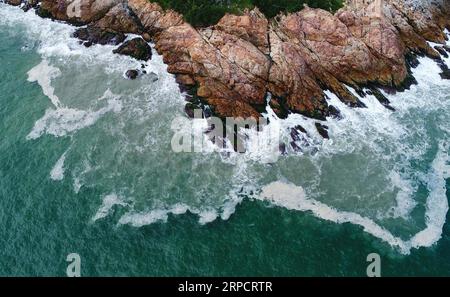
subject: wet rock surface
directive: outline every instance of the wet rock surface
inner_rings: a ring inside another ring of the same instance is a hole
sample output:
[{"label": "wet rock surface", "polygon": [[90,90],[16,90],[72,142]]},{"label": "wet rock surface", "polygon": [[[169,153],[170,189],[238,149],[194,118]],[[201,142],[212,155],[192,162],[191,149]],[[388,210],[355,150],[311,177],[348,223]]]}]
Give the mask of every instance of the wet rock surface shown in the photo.
[{"label": "wet rock surface", "polygon": [[139,71],[137,70],[129,70],[127,71],[126,71],[125,75],[128,79],[132,80],[136,79],[139,75]]},{"label": "wet rock surface", "polygon": [[151,48],[146,41],[141,38],[135,38],[122,44],[121,46],[113,51],[114,53],[124,55],[130,56],[138,60],[147,61],[151,59],[152,55],[152,50]]},{"label": "wet rock surface", "polygon": [[80,28],[75,31],[74,36],[79,39],[85,41],[85,46],[89,47],[93,44],[97,44],[106,45],[106,44],[117,45],[121,43],[125,40],[126,36],[122,33],[117,32],[109,29],[105,29],[90,25],[85,28]]}]

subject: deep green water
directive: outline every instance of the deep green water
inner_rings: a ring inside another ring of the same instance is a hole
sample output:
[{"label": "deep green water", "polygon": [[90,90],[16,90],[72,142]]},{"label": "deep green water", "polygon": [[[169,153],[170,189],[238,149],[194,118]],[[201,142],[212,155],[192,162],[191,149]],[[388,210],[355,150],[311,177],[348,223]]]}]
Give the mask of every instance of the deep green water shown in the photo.
[{"label": "deep green water", "polygon": [[[398,111],[390,114],[372,98],[365,98],[368,110],[350,110],[332,100],[342,111],[344,120],[328,122],[333,141],[324,141],[314,135],[313,122],[298,116],[281,123],[284,137],[289,135],[287,128],[299,122],[311,132],[310,149],[301,154],[290,153],[273,164],[266,164],[258,154],[230,155],[218,153],[178,154],[171,151],[170,142],[174,132],[170,128],[172,119],[183,114],[183,99],[172,77],[166,73],[160,57],[155,56],[146,69],[155,73],[131,82],[122,78],[123,71],[141,65],[127,58],[111,55],[111,47],[82,48],[70,35],[73,29],[0,4],[0,159],[0,275],[65,275],[67,254],[79,253],[82,263],[82,275],[107,276],[139,275],[162,276],[234,275],[241,276],[323,276],[365,276],[367,254],[375,252],[382,256],[382,275],[450,275],[450,227],[447,201],[450,196],[448,149],[450,130],[450,84],[439,79],[437,65],[425,59],[416,71],[419,86],[390,98]],[[368,233],[355,223],[356,215],[368,219]],[[432,228],[414,242],[424,247],[415,248],[410,239],[428,226]],[[260,193],[262,188],[276,191],[276,197],[269,201]],[[54,87],[58,107],[43,93]],[[29,81],[32,68],[40,83]],[[323,214],[329,205],[337,214]],[[388,233],[376,235],[377,225]],[[388,235],[395,237],[399,246],[388,240]],[[435,210],[430,218],[426,219],[427,209]],[[304,189],[305,197],[301,197],[297,189]]]}]

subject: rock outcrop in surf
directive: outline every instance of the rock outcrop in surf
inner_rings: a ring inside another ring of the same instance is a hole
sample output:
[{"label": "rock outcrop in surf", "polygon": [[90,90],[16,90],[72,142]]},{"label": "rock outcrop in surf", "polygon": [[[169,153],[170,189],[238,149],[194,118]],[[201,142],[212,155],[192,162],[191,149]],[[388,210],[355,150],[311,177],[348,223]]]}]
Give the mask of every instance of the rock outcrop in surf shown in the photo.
[{"label": "rock outcrop in surf", "polygon": [[346,86],[352,87],[361,95],[369,92],[377,97],[383,105],[390,108],[389,102],[378,89],[403,90],[415,82],[409,69],[415,66],[415,55],[425,55],[436,60],[443,70],[442,78],[448,78],[450,72],[440,58],[449,50],[445,47],[433,48],[428,41],[445,45],[446,37],[443,31],[450,28],[450,1],[375,0],[371,1],[349,0],[344,7],[333,14],[324,10],[306,7],[299,12],[268,19],[257,9],[247,10],[241,15],[225,15],[216,25],[205,28],[195,28],[184,21],[182,15],[172,10],[163,10],[160,5],[146,0],[58,0],[22,1],[8,0],[10,4],[36,7],[40,1],[37,11],[40,15],[78,25],[88,25],[77,30],[76,35],[90,44],[95,43],[121,43],[125,33],[141,34],[144,39],[154,41],[156,50],[163,56],[169,72],[177,75],[177,81],[189,90],[202,104],[210,106],[214,113],[221,117],[258,117],[265,110],[269,92],[271,100],[269,104],[280,117],[284,117],[291,111],[322,120],[329,116],[338,115],[339,111],[328,104],[324,90],[331,90],[344,103],[353,107],[365,106]]}]

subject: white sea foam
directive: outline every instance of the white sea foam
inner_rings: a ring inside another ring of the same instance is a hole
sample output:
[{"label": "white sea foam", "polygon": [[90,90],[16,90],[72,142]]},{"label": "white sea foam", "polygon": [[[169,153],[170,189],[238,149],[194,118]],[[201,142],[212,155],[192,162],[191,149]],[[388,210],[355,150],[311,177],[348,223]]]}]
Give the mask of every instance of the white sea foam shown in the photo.
[{"label": "white sea foam", "polygon": [[57,108],[62,107],[58,97],[54,93],[54,89],[51,85],[51,80],[61,75],[61,71],[57,68],[49,65],[48,60],[43,60],[42,62],[33,68],[28,72],[28,81],[32,82],[36,82],[40,85],[42,89],[44,94],[50,99],[53,105]]},{"label": "white sea foam", "polygon": [[71,108],[66,108],[48,109],[43,117],[36,122],[32,130],[27,137],[28,140],[36,139],[45,134],[49,134],[58,137],[66,136],[71,133],[95,124],[97,120],[107,113],[112,112],[117,113],[121,111],[122,106],[118,96],[114,95],[108,89],[103,96],[98,99],[108,98],[106,106],[95,111],[89,110],[82,110]]},{"label": "white sea foam", "polygon": [[450,158],[448,154],[449,147],[447,143],[440,143],[437,155],[432,164],[432,168],[426,177],[429,194],[426,204],[426,228],[422,231],[416,234],[410,241],[410,246],[414,248],[431,246],[441,238],[443,228],[446,220],[446,216],[449,208],[446,192],[446,179],[450,178]]},{"label": "white sea foam", "polygon": [[104,196],[102,204],[95,215],[92,219],[94,221],[105,218],[106,217],[111,213],[113,207],[117,205],[122,206],[126,206],[129,204],[124,201],[123,197],[120,196],[114,193]]},{"label": "white sea foam", "polygon": [[199,224],[204,225],[215,221],[220,216],[223,220],[227,220],[234,212],[237,202],[227,201],[229,202],[224,204],[222,215],[220,215],[217,209],[213,208],[200,209],[195,207],[189,206],[183,203],[178,203],[170,207],[153,209],[149,211],[137,212],[131,211],[123,215],[119,220],[118,225],[130,225],[136,227],[140,227],[159,222],[167,222],[169,215],[182,215],[188,212],[197,215]]},{"label": "white sea foam", "polygon": [[426,222],[426,228],[415,235],[409,240],[404,240],[394,235],[371,219],[352,212],[340,211],[316,200],[307,197],[303,188],[295,185],[278,181],[264,186],[258,199],[262,200],[266,200],[278,206],[293,210],[310,212],[315,216],[319,218],[340,224],[345,223],[350,223],[364,227],[364,231],[386,242],[392,246],[398,248],[401,253],[405,254],[409,254],[412,248],[429,247],[435,244],[441,237],[444,224],[449,207],[446,195],[446,179],[450,177],[450,172],[449,157],[447,152],[447,148],[441,145],[428,176],[428,186],[430,193],[427,199]]},{"label": "white sea foam", "polygon": [[64,179],[64,174],[65,170],[64,165],[66,159],[67,151],[58,159],[58,160],[51,171],[50,174],[51,179],[55,181],[60,181]]},{"label": "white sea foam", "polygon": [[396,197],[396,206],[392,208],[392,217],[397,218],[402,218],[407,219],[412,210],[417,206],[417,202],[413,199],[413,195],[416,189],[417,188],[412,185],[410,180],[403,178],[399,172],[395,170],[392,170],[389,175],[389,179],[391,182],[392,186],[398,190]]}]

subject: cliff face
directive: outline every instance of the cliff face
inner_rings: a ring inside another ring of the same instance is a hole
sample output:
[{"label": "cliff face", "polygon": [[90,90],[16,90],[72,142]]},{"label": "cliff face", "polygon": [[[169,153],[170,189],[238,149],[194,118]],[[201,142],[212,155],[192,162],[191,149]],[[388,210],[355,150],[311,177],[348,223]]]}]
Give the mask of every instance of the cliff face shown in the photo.
[{"label": "cliff face", "polygon": [[[297,112],[310,117],[322,119],[337,112],[326,103],[324,90],[331,90],[346,104],[357,107],[364,106],[344,85],[349,85],[362,93],[362,87],[382,86],[401,89],[413,81],[409,74],[409,65],[405,57],[417,54],[439,59],[441,54],[427,44],[427,40],[439,43],[445,42],[444,28],[450,29],[450,1],[375,0],[371,1],[353,0],[333,15],[325,10],[306,8],[297,13],[279,16],[271,21],[256,9],[245,12],[241,15],[225,15],[217,25],[207,28],[195,28],[183,21],[183,17],[175,11],[165,11],[157,4],[144,0],[41,0],[40,15],[79,24],[88,24],[92,32],[139,33],[147,40],[153,40],[157,51],[163,56],[170,72],[176,75],[181,84],[191,87],[202,100],[211,106],[216,114],[223,117],[231,116],[256,117],[265,108],[268,91],[273,95],[270,105],[282,117],[288,112]],[[380,99],[383,104],[388,104],[387,100]]]}]

